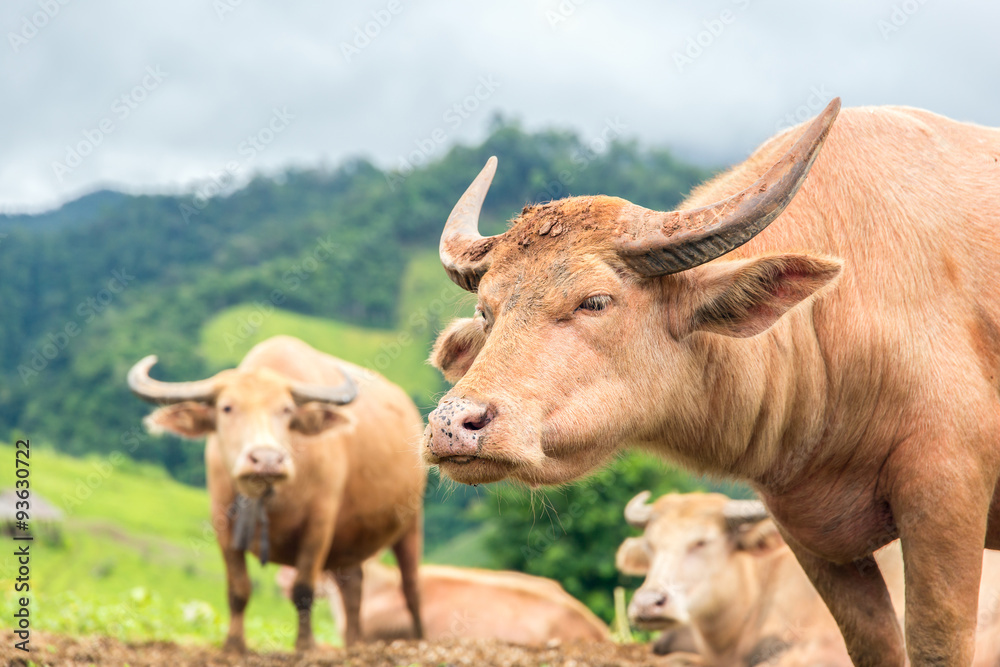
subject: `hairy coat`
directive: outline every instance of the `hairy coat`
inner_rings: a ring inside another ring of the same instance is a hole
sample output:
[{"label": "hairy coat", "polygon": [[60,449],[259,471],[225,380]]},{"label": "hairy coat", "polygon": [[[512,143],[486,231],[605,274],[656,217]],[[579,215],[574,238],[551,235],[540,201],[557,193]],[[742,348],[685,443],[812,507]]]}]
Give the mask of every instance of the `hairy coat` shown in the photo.
[{"label": "hairy coat", "polygon": [[[456,385],[429,420],[425,458],[459,481],[474,483],[514,477],[533,484],[565,482],[588,472],[625,444],[648,448],[695,471],[739,477],[756,487],[787,541],[837,619],[856,665],[903,665],[903,638],[872,552],[901,537],[907,577],[907,647],[912,665],[969,664],[972,658],[982,547],[1000,548],[1000,289],[1000,131],[952,121],[929,112],[906,108],[846,108],[833,126],[800,191],[771,226],[719,259],[668,275],[644,276],[621,248],[641,242],[655,221],[657,238],[685,232],[670,227],[671,216],[654,217],[613,196],[577,197],[525,209],[505,234],[467,244],[465,251],[482,253],[478,317],[453,324],[438,340],[432,359]],[[682,211],[716,202],[748,188],[789,150],[802,128],[792,128],[767,142],[744,163],[695,190]],[[466,257],[441,243],[446,266]],[[442,418],[459,422],[455,438],[441,431]]]}]

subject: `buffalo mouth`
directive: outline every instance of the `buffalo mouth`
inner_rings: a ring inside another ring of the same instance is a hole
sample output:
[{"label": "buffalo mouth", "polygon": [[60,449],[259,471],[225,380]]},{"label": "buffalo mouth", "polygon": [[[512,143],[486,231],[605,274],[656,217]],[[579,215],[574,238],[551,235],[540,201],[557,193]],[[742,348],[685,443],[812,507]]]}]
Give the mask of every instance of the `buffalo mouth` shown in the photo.
[{"label": "buffalo mouth", "polygon": [[438,466],[439,470],[446,476],[457,482],[470,485],[483,484],[500,481],[509,477],[516,466],[510,462],[474,455],[458,455],[441,457],[429,455],[426,459],[429,464]]},{"label": "buffalo mouth", "polygon": [[460,465],[464,465],[470,463],[475,460],[479,459],[479,457],[470,455],[465,456],[459,455],[455,455],[457,456],[452,456],[445,459],[448,463]]},{"label": "buffalo mouth", "polygon": [[630,618],[631,624],[636,628],[642,630],[668,630],[679,626],[682,623],[677,619],[667,616],[638,616]]},{"label": "buffalo mouth", "polygon": [[241,476],[237,478],[237,486],[239,491],[244,495],[251,498],[258,498],[267,494],[276,486],[289,479],[289,473],[256,473]]}]

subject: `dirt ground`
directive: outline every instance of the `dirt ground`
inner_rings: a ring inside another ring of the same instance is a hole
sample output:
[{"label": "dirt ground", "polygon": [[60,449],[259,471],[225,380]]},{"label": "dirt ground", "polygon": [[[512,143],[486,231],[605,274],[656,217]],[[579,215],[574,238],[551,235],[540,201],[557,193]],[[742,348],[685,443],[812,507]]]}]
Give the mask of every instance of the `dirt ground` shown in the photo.
[{"label": "dirt ground", "polygon": [[180,645],[165,641],[126,643],[106,637],[72,637],[33,631],[31,635],[31,652],[27,654],[12,647],[15,641],[11,630],[2,630],[0,649],[0,665],[26,666],[30,664],[58,666],[113,665],[135,667],[156,665],[229,667],[237,665],[251,667],[376,666],[380,667],[413,666],[429,667],[452,666],[526,666],[547,665],[551,667],[618,666],[662,665],[645,644],[619,645],[611,643],[576,643],[544,648],[530,648],[489,640],[407,641],[368,644],[346,649],[323,647],[305,654],[283,653],[251,654],[241,657],[228,657],[215,647]]}]

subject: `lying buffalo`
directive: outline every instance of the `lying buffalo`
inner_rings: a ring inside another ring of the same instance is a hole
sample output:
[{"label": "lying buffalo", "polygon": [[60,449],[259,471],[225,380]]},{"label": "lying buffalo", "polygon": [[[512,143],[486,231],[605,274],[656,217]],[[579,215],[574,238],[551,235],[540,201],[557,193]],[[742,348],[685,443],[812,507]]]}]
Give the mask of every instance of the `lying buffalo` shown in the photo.
[{"label": "lying buffalo", "polygon": [[[784,667],[829,667],[851,664],[843,642],[830,615],[759,501],[733,500],[719,494],[666,494],[650,504],[648,490],[634,497],[624,509],[625,520],[644,534],[625,539],[615,558],[619,571],[646,577],[629,606],[629,620],[639,628],[668,630],[689,626],[694,629],[695,650],[714,666],[765,664]],[[996,667],[1000,662],[1000,552],[984,551],[974,667]],[[884,578],[898,616],[904,613],[904,571],[898,540],[877,551],[874,557]]]},{"label": "lying buffalo", "polygon": [[231,616],[226,648],[245,651],[243,620],[251,589],[245,558],[247,549],[262,558],[298,568],[291,595],[299,617],[296,648],[303,651],[313,645],[310,613],[317,580],[323,570],[332,573],[344,597],[347,618],[345,640],[348,645],[360,638],[359,615],[362,581],[361,562],[390,545],[401,565],[403,589],[415,636],[422,636],[416,575],[422,544],[421,516],[426,474],[415,446],[422,424],[418,411],[403,390],[374,373],[322,353],[295,338],[280,336],[264,341],[250,350],[238,367],[197,382],[167,383],[151,379],[148,374],[157,357],[147,357],[134,366],[127,377],[130,389],[142,399],[164,406],[145,418],[150,430],[166,430],[188,438],[207,436],[206,462],[213,523],[226,566]]},{"label": "lying buffalo", "polygon": [[[691,469],[745,480],[757,490],[797,558],[836,618],[855,664],[868,665],[924,665],[967,665],[972,661],[982,550],[1000,545],[1000,270],[1000,131],[952,121],[925,111],[894,107],[849,109],[840,114],[836,99],[809,126],[786,131],[765,143],[747,161],[698,188],[676,212],[658,212],[609,196],[575,197],[525,208],[503,235],[482,238],[477,230],[479,212],[497,164],[492,158],[452,211],[440,242],[441,259],[452,280],[479,295],[475,318],[453,322],[437,341],[431,360],[456,384],[429,418],[424,458],[461,483],[483,483],[510,477],[532,484],[558,484],[577,478],[610,459],[624,445],[644,447]],[[907,577],[906,643],[872,552],[900,537]]]},{"label": "lying buffalo", "polygon": [[[553,641],[597,641],[611,639],[606,625],[585,606],[566,592],[559,583],[549,579],[510,571],[498,571],[437,565],[422,565],[419,569],[422,619],[425,639],[469,638],[494,639],[525,645],[545,645]],[[404,599],[400,592],[400,571],[369,559],[364,565],[362,620],[362,637],[366,640],[388,640],[413,638]],[[329,596],[333,614],[340,627],[344,615],[343,599],[331,582],[326,581],[321,593]],[[295,572],[290,568],[282,568],[278,576],[283,589],[288,591]]]},{"label": "lying buffalo", "polygon": [[[649,492],[642,492],[624,509],[627,523],[644,531],[642,536],[625,539],[615,558],[619,571],[646,578],[629,603],[629,620],[637,627],[649,630],[670,630],[689,625],[693,630],[698,653],[716,667],[774,663],[791,652],[812,654],[815,665],[851,665],[844,642],[832,617],[759,502],[730,499],[720,494],[668,494],[648,504]],[[901,592],[902,580],[888,582]],[[817,657],[832,653],[833,660]]]}]

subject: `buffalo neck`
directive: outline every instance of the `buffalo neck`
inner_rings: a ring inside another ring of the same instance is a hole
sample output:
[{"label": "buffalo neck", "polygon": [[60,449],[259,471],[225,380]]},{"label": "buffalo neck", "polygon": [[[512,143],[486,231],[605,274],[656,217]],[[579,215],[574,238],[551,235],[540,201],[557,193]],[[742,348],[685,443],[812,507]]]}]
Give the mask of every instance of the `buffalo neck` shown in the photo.
[{"label": "buffalo neck", "polygon": [[684,341],[690,361],[681,378],[671,378],[672,394],[658,397],[663,417],[637,444],[701,473],[739,478],[761,488],[778,489],[790,483],[806,468],[823,438],[827,404],[827,370],[812,320],[811,303],[796,308],[764,333],[746,339],[696,331]]}]

